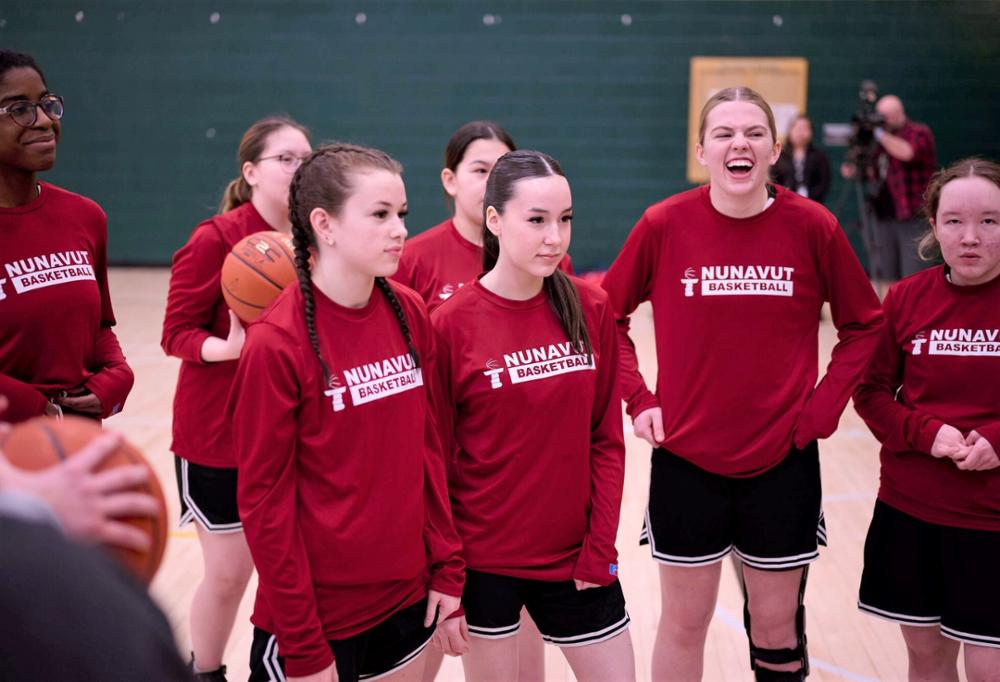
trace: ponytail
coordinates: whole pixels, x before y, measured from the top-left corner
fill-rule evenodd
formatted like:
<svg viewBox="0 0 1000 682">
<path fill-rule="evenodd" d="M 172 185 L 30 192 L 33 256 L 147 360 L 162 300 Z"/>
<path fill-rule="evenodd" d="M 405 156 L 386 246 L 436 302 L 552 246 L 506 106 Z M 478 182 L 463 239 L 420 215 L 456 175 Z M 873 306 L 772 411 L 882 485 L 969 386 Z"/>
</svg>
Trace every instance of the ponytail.
<svg viewBox="0 0 1000 682">
<path fill-rule="evenodd" d="M 218 209 L 218 213 L 222 214 L 234 209 L 250 200 L 252 195 L 252 189 L 242 175 L 230 181 L 224 191 L 223 196 Z"/>
</svg>

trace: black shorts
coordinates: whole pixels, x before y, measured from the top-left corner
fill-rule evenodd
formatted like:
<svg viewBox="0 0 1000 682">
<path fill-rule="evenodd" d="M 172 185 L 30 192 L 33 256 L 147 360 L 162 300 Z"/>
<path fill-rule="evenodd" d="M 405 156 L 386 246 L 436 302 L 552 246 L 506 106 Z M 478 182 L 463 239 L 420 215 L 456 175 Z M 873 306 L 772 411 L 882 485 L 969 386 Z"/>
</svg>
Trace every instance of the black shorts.
<svg viewBox="0 0 1000 682">
<path fill-rule="evenodd" d="M 652 456 L 649 503 L 639 544 L 650 544 L 653 559 L 664 564 L 684 567 L 705 566 L 720 561 L 733 550 L 747 566 L 764 570 L 786 570 L 806 565 L 818 558 L 818 544 L 826 545 L 826 530 L 821 505 L 821 487 L 818 448 L 815 440 L 801 450 L 795 449 L 778 465 L 754 477 L 734 478 L 708 472 L 680 457 L 662 449 L 654 450 Z"/>
<path fill-rule="evenodd" d="M 617 580 L 609 586 L 577 590 L 573 581 L 551 582 L 513 577 L 467 570 L 462 602 L 465 611 L 470 635 L 490 639 L 499 639 L 516 635 L 519 629 L 521 608 L 525 607 L 537 626 L 544 641 L 562 647 L 573 647 L 599 643 L 614 637 L 627 629 L 630 622 L 620 584 Z"/>
<path fill-rule="evenodd" d="M 974 645 L 1000 648 L 1000 582 L 997 578 L 1000 561 L 1000 532 L 968 529 L 939 525 L 923 521 L 898 510 L 878 500 L 864 548 L 864 566 L 858 605 L 862 611 L 905 625 L 916 626 L 940 626 L 941 635 Z"/>
<path fill-rule="evenodd" d="M 242 524 L 239 516 L 237 502 L 237 470 L 233 468 L 217 468 L 198 465 L 175 455 L 175 468 L 181 507 L 180 525 L 183 526 L 195 519 L 204 529 L 214 533 L 227 533 L 242 532 Z"/>
<path fill-rule="evenodd" d="M 360 680 L 374 680 L 399 670 L 416 659 L 430 641 L 436 626 L 425 628 L 423 624 L 427 607 L 427 598 L 420 601 L 393 614 L 383 622 L 355 636 L 340 640 L 329 640 L 328 643 L 334 655 L 340 682 L 356 682 Z M 250 674 L 247 682 L 285 682 L 284 658 L 279 655 L 278 646 L 275 636 L 255 626 L 250 655 Z"/>
</svg>

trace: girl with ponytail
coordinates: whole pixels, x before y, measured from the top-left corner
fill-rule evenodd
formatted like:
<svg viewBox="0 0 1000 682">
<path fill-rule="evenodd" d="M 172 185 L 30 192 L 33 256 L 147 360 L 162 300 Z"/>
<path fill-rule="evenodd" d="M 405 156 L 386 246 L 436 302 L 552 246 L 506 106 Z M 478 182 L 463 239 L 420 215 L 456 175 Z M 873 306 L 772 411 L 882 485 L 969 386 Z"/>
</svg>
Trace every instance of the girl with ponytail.
<svg viewBox="0 0 1000 682">
<path fill-rule="evenodd" d="M 465 576 L 448 504 L 444 460 L 430 404 L 435 367 L 435 337 L 424 305 L 413 291 L 385 280 L 397 269 L 405 235 L 406 196 L 399 163 L 380 151 L 343 143 L 320 147 L 302 163 L 291 184 L 289 207 L 300 284 L 288 287 L 248 331 L 230 401 L 230 413 L 239 461 L 239 510 L 259 577 L 251 655 L 251 680 L 294 680 L 349 680 L 387 675 L 383 679 L 420 679 L 424 650 L 438 621 L 457 609 Z"/>
<path fill-rule="evenodd" d="M 436 637 L 447 653 L 462 653 L 467 680 L 517 679 L 517 635 L 521 608 L 526 607 L 546 642 L 561 647 L 578 680 L 634 680 L 634 665 L 623 594 L 617 579 L 616 537 L 624 474 L 624 444 L 616 379 L 618 358 L 614 318 L 604 291 L 558 270 L 570 242 L 572 200 L 569 185 L 557 161 L 537 151 L 514 151 L 501 156 L 489 175 L 484 196 L 483 269 L 487 271 L 435 310 L 433 319 L 441 349 L 441 382 L 446 409 L 439 419 L 450 458 L 449 487 L 454 517 L 469 571 L 462 601 L 466 616 L 447 622 Z"/>
<path fill-rule="evenodd" d="M 165 353 L 182 359 L 173 409 L 173 444 L 183 525 L 194 519 L 204 559 L 204 578 L 194 594 L 191 610 L 192 667 L 199 681 L 226 680 L 222 657 L 245 589 L 253 568 L 236 505 L 236 458 L 230 428 L 224 412 L 244 338 L 244 328 L 223 300 L 219 276 L 224 259 L 236 243 L 253 233 L 276 230 L 289 233 L 288 192 L 294 171 L 311 149 L 307 129 L 289 118 L 277 116 L 256 121 L 244 134 L 238 150 L 239 176 L 227 185 L 219 214 L 198 225 L 185 245 L 174 255 L 161 343 Z"/>
</svg>

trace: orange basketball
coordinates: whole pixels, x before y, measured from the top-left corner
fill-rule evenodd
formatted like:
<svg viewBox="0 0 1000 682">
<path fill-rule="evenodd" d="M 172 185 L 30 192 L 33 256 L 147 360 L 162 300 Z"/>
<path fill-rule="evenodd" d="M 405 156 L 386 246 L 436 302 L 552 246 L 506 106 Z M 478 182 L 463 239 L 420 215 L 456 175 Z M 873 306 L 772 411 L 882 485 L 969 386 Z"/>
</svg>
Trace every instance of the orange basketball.
<svg viewBox="0 0 1000 682">
<path fill-rule="evenodd" d="M 67 416 L 61 421 L 48 417 L 37 417 L 14 427 L 2 448 L 6 457 L 15 467 L 30 471 L 46 469 L 75 454 L 103 431 L 97 422 L 80 417 Z M 117 449 L 106 456 L 98 467 L 97 471 L 133 464 L 143 464 L 149 471 L 149 478 L 146 484 L 136 486 L 133 490 L 154 496 L 159 504 L 159 511 L 155 517 L 119 518 L 150 535 L 151 547 L 145 552 L 110 546 L 105 547 L 116 559 L 147 585 L 151 582 L 162 560 L 167 542 L 168 524 L 164 494 L 155 474 L 144 457 L 134 446 L 123 440 Z"/>
<path fill-rule="evenodd" d="M 245 323 L 253 322 L 288 284 L 297 279 L 294 260 L 294 248 L 291 236 L 277 231 L 255 233 L 245 238 L 235 245 L 224 261 L 221 272 L 221 283 L 224 297 L 230 309 Z"/>
</svg>

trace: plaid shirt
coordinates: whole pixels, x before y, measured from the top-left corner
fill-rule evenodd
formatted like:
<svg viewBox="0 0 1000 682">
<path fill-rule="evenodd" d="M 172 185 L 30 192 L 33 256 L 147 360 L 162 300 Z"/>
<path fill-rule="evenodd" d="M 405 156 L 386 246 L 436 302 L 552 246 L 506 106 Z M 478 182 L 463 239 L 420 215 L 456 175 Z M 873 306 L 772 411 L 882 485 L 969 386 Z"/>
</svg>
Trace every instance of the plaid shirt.
<svg viewBox="0 0 1000 682">
<path fill-rule="evenodd" d="M 907 120 L 899 130 L 888 132 L 906 141 L 913 147 L 914 155 L 910 161 L 903 162 L 890 155 L 880 145 L 876 155 L 877 168 L 884 169 L 886 163 L 881 157 L 887 159 L 887 168 L 884 172 L 884 178 L 894 206 L 897 220 L 906 220 L 917 216 L 921 213 L 923 202 L 923 194 L 931 176 L 936 170 L 935 140 L 929 128 L 925 125 Z"/>
</svg>

